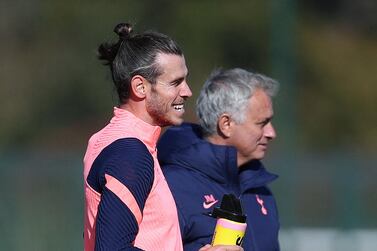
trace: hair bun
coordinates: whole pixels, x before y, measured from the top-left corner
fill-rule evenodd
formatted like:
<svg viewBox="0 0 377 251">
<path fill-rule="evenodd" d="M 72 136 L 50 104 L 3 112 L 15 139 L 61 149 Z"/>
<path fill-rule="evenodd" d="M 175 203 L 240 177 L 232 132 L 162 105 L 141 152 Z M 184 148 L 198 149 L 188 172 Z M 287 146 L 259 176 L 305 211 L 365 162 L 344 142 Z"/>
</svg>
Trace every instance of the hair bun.
<svg viewBox="0 0 377 251">
<path fill-rule="evenodd" d="M 119 37 L 119 39 L 125 39 L 129 38 L 131 33 L 132 33 L 132 25 L 128 23 L 120 23 L 115 26 L 114 31 Z"/>
</svg>

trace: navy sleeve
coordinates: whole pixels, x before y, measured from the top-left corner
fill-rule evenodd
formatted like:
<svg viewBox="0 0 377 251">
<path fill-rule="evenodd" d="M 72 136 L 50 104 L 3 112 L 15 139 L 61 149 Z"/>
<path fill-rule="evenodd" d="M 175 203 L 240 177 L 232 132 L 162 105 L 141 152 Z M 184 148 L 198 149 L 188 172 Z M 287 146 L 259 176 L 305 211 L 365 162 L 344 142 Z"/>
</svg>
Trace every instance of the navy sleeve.
<svg viewBox="0 0 377 251">
<path fill-rule="evenodd" d="M 105 174 L 111 175 L 127 187 L 134 197 L 142 213 L 147 198 L 152 186 L 154 177 L 154 167 L 153 158 L 144 144 L 139 140 L 135 138 L 124 138 L 116 141 L 105 148 L 95 160 L 88 176 L 88 182 L 91 187 L 101 194 L 101 200 L 98 209 L 96 221 L 96 239 L 95 250 L 141 250 L 133 246 L 134 241 L 138 232 L 138 224 L 135 217 L 129 208 L 111 191 L 106 186 Z"/>
</svg>

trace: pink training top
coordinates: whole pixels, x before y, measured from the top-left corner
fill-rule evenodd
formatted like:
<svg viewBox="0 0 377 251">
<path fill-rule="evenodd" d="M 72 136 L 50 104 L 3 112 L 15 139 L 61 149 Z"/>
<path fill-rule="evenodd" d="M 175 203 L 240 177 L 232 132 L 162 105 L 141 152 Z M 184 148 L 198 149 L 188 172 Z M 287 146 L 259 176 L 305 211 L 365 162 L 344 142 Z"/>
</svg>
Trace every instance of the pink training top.
<svg viewBox="0 0 377 251">
<path fill-rule="evenodd" d="M 89 251 L 94 250 L 95 240 L 95 232 L 97 209 L 101 199 L 101 194 L 90 187 L 87 181 L 87 177 L 93 163 L 96 158 L 104 148 L 116 140 L 131 137 L 141 140 L 146 146 L 153 158 L 154 162 L 154 178 L 152 188 L 146 200 L 143 211 L 141 212 L 135 199 L 126 186 L 110 175 L 105 175 L 106 179 L 106 187 L 119 197 L 122 202 L 125 203 L 134 215 L 139 225 L 139 231 L 136 236 L 134 246 L 146 250 L 152 250 L 179 251 L 183 250 L 176 207 L 174 200 L 164 177 L 157 159 L 156 143 L 159 137 L 161 131 L 160 127 L 151 125 L 141 120 L 131 113 L 125 110 L 114 107 L 114 116 L 108 125 L 90 138 L 84 160 L 85 201 L 84 250 Z"/>
</svg>

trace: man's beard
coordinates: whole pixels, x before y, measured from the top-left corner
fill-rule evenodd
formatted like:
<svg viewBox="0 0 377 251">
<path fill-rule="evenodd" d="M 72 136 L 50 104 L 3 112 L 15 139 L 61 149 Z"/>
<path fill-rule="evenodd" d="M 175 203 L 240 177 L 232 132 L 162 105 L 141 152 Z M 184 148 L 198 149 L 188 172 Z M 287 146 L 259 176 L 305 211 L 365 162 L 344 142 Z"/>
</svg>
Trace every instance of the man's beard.
<svg viewBox="0 0 377 251">
<path fill-rule="evenodd" d="M 147 102 L 146 107 L 147 111 L 153 119 L 154 123 L 161 127 L 172 125 L 174 123 L 167 117 L 168 112 L 166 108 L 162 103 L 157 97 L 157 93 L 156 95 L 153 95 L 151 100 Z"/>
</svg>

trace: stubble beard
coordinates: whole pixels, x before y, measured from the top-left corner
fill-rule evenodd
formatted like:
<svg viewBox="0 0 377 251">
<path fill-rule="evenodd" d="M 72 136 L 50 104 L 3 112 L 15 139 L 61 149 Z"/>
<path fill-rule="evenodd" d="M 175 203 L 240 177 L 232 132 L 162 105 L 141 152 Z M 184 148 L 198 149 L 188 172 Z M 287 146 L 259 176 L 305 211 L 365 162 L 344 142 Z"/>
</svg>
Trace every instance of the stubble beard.
<svg viewBox="0 0 377 251">
<path fill-rule="evenodd" d="M 152 97 L 150 101 L 147 101 L 146 107 L 147 111 L 152 118 L 155 124 L 161 127 L 172 125 L 174 123 L 168 117 L 168 108 L 165 107 L 162 102 L 158 99 L 156 94 L 152 94 Z"/>
</svg>

